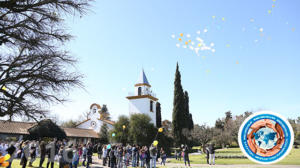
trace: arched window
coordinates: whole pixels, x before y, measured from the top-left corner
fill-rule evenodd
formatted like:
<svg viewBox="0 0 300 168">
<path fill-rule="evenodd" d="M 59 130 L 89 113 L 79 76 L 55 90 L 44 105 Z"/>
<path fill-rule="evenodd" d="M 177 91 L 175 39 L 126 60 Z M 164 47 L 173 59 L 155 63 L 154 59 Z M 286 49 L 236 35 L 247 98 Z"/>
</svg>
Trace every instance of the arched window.
<svg viewBox="0 0 300 168">
<path fill-rule="evenodd" d="M 140 86 L 138 89 L 138 96 L 141 96 L 142 90 L 142 88 Z"/>
<path fill-rule="evenodd" d="M 154 101 L 150 100 L 150 111 L 153 112 L 153 102 Z"/>
</svg>

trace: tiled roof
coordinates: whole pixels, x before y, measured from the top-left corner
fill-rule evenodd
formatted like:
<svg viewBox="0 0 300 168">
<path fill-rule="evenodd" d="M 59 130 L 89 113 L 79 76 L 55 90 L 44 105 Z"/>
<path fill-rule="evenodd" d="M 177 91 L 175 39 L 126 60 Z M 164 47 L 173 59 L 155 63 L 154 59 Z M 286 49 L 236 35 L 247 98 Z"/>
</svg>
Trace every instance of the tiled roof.
<svg viewBox="0 0 300 168">
<path fill-rule="evenodd" d="M 37 123 L 29 122 L 12 122 L 1 120 L 0 121 L 0 133 L 13 134 L 20 134 L 25 135 L 30 133 L 27 130 L 32 127 L 32 126 L 36 124 Z"/>
<path fill-rule="evenodd" d="M 99 138 L 98 134 L 93 130 L 89 129 L 72 128 L 63 128 L 63 129 L 65 132 L 68 138 L 69 137 L 79 137 L 94 138 Z"/>
<path fill-rule="evenodd" d="M 8 121 L 0 120 L 0 133 L 5 134 L 15 134 L 28 135 L 29 133 L 30 132 L 26 131 L 37 123 L 31 122 L 20 122 L 14 121 L 10 122 Z M 62 128 L 65 132 L 68 138 L 69 137 L 80 137 L 85 138 L 83 137 L 92 138 L 98 138 L 98 134 L 93 130 L 88 129 L 72 128 Z"/>
<path fill-rule="evenodd" d="M 98 120 L 99 120 L 111 125 L 114 125 L 116 123 L 114 121 L 103 119 L 98 118 Z M 77 124 L 76 126 L 78 126 L 90 120 L 91 119 L 86 119 L 88 120 L 85 120 Z"/>
</svg>

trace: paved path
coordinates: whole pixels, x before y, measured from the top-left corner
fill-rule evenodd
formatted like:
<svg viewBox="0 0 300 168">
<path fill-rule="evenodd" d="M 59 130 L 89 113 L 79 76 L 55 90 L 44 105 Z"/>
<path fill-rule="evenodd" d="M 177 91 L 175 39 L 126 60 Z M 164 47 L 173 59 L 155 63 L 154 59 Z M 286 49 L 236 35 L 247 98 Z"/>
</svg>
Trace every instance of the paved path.
<svg viewBox="0 0 300 168">
<path fill-rule="evenodd" d="M 300 168 L 300 165 L 249 165 L 245 164 L 241 165 L 216 165 L 198 164 L 191 164 L 191 167 L 194 168 Z M 97 158 L 98 157 L 93 157 L 94 164 L 92 164 L 91 168 L 109 168 L 105 166 L 102 166 L 102 161 Z M 173 163 L 166 163 L 166 166 L 164 167 L 173 168 L 185 168 L 183 162 L 182 164 L 178 163 L 179 164 Z M 81 166 L 80 168 L 85 168 Z"/>
</svg>

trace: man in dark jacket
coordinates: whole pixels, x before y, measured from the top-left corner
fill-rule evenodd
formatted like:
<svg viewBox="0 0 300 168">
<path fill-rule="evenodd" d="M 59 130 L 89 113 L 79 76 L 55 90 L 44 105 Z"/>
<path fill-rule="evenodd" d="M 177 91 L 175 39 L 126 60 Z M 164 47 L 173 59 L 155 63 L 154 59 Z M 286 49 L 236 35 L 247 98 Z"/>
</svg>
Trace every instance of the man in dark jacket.
<svg viewBox="0 0 300 168">
<path fill-rule="evenodd" d="M 92 164 L 92 159 L 93 151 L 93 147 L 91 142 L 88 143 L 87 154 L 87 167 L 85 168 L 90 168 L 90 166 L 88 165 Z"/>
<path fill-rule="evenodd" d="M 207 164 L 209 164 L 209 145 L 207 144 L 205 148 L 206 157 L 207 161 Z"/>
<path fill-rule="evenodd" d="M 40 160 L 39 167 L 41 168 L 45 159 L 46 153 L 46 145 L 44 141 L 43 140 L 40 144 Z"/>
<path fill-rule="evenodd" d="M 116 162 L 115 149 L 116 151 L 115 146 L 112 146 L 110 152 L 109 153 L 110 163 L 110 167 L 112 168 L 116 168 Z"/>
<path fill-rule="evenodd" d="M 209 162 L 210 166 L 211 164 L 215 165 L 215 151 L 214 144 L 211 144 L 209 147 Z"/>
<path fill-rule="evenodd" d="M 101 159 L 102 151 L 103 153 L 102 149 L 102 146 L 99 142 L 97 146 L 98 159 Z"/>
</svg>

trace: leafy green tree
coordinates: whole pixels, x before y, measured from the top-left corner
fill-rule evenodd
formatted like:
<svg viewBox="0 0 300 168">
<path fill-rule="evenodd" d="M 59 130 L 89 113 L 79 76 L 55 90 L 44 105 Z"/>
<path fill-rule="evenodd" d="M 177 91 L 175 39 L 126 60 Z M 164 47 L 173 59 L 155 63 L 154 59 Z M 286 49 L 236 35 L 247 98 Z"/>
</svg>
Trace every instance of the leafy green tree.
<svg viewBox="0 0 300 168">
<path fill-rule="evenodd" d="M 161 111 L 161 105 L 158 101 L 156 104 L 156 127 L 159 128 L 162 126 Z"/>
<path fill-rule="evenodd" d="M 130 123 L 129 132 L 131 140 L 133 143 L 141 145 L 145 145 L 149 146 L 154 140 L 157 130 L 151 121 L 150 117 L 148 115 L 142 114 L 132 114 L 130 118 Z"/>
<path fill-rule="evenodd" d="M 223 122 L 220 118 L 216 120 L 215 124 L 215 128 L 218 129 L 224 130 L 224 124 L 225 126 L 224 120 Z"/>
<path fill-rule="evenodd" d="M 174 96 L 173 105 L 172 124 L 172 128 L 174 139 L 177 146 L 186 142 L 186 137 L 182 134 L 182 130 L 187 127 L 186 126 L 185 106 L 185 101 L 183 89 L 181 83 L 181 75 L 179 69 L 178 63 L 177 63 L 175 76 L 174 87 Z"/>
<path fill-rule="evenodd" d="M 110 138 L 112 142 L 118 142 L 124 144 L 126 144 L 128 142 L 129 138 L 129 130 L 128 132 L 129 124 L 129 118 L 126 116 L 123 115 L 119 117 L 117 122 L 114 124 L 114 128 L 110 131 Z M 116 136 L 111 136 L 114 134 Z M 124 125 L 125 127 L 125 128 L 123 127 Z"/>
<path fill-rule="evenodd" d="M 101 106 L 100 114 L 100 118 L 106 120 L 110 120 L 111 118 L 110 119 L 110 114 L 108 110 L 107 105 L 103 104 L 102 108 Z"/>
<path fill-rule="evenodd" d="M 108 132 L 108 127 L 106 123 L 104 123 L 101 127 L 100 129 L 99 138 L 100 143 L 105 144 L 107 144 L 109 142 L 108 137 L 109 137 Z"/>
<path fill-rule="evenodd" d="M 225 118 L 225 124 L 232 120 L 232 112 L 230 111 L 226 112 L 225 113 L 226 117 Z"/>
<path fill-rule="evenodd" d="M 185 123 L 185 128 L 188 128 L 189 131 L 193 129 L 194 127 L 193 118 L 192 120 L 192 115 L 189 111 L 189 96 L 187 91 L 185 91 L 184 94 L 184 119 L 182 119 L 186 121 L 184 121 Z"/>
</svg>

